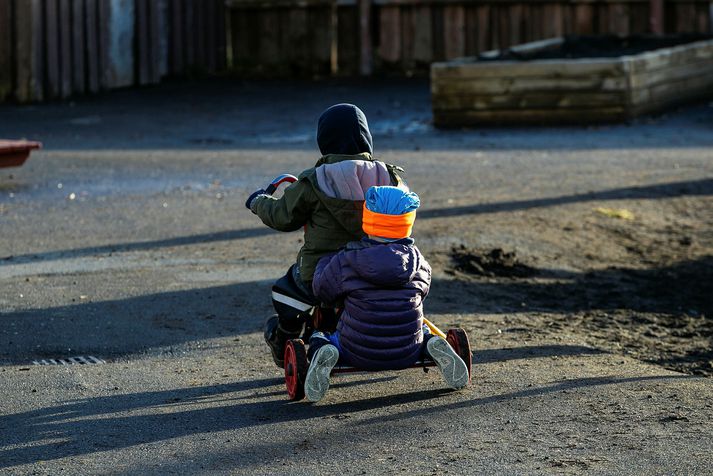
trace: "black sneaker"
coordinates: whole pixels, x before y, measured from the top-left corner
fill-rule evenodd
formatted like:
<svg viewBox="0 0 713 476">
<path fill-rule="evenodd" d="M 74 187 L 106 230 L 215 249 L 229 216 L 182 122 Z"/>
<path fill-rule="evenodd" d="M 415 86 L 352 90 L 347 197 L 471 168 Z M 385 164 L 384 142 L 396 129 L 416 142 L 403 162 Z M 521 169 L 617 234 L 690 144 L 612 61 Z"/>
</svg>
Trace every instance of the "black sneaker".
<svg viewBox="0 0 713 476">
<path fill-rule="evenodd" d="M 273 360 L 278 367 L 284 368 L 284 357 L 285 347 L 288 340 L 299 338 L 300 331 L 294 332 L 287 332 L 279 325 L 279 318 L 277 313 L 266 320 L 266 327 L 264 333 L 264 337 L 265 341 L 269 347 L 272 355 Z"/>
</svg>

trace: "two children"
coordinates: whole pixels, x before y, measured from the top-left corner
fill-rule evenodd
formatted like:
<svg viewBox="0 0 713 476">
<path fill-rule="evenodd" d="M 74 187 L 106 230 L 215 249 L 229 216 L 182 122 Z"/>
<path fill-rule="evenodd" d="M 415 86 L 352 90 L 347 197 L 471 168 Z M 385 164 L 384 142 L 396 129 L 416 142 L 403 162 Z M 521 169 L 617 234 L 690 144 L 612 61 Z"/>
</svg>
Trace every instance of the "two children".
<svg viewBox="0 0 713 476">
<path fill-rule="evenodd" d="M 432 335 L 424 324 L 422 303 L 428 293 L 431 280 L 431 268 L 410 237 L 417 209 L 421 202 L 416 194 L 397 187 L 383 186 L 370 188 L 367 192 L 363 212 L 363 230 L 368 236 L 357 242 L 350 242 L 338 254 L 319 260 L 313 281 L 314 295 L 325 303 L 344 303 L 335 333 L 314 332 L 310 340 L 311 363 L 305 381 L 305 394 L 310 401 L 319 401 L 328 390 L 330 373 L 337 362 L 367 370 L 399 369 L 409 367 L 427 355 L 436 362 L 448 386 L 461 389 L 467 385 L 469 378 L 466 364 L 442 337 Z"/>
<path fill-rule="evenodd" d="M 287 340 L 299 337 L 310 310 L 320 302 L 333 303 L 344 300 L 344 310 L 340 318 L 337 331 L 331 335 L 316 333 L 310 341 L 311 362 L 306 387 L 307 397 L 313 401 L 321 399 L 329 386 L 329 374 L 341 356 L 344 363 L 366 369 L 404 368 L 421 359 L 425 347 L 441 369 L 449 386 L 459 389 L 467 384 L 468 374 L 465 364 L 442 338 L 424 334 L 422 303 L 430 285 L 430 267 L 409 237 L 419 203 L 417 195 L 409 193 L 398 174 L 400 168 L 372 159 L 373 145 L 366 118 L 361 110 L 350 104 L 338 104 L 327 109 L 318 120 L 317 142 L 323 155 L 314 167 L 302 172 L 295 183 L 286 188 L 282 197 L 277 199 L 259 189 L 248 198 L 245 205 L 269 227 L 282 231 L 294 231 L 304 226 L 304 245 L 300 250 L 295 264 L 273 286 L 272 298 L 277 314 L 268 319 L 264 335 L 276 364 L 284 368 L 284 348 Z"/>
</svg>

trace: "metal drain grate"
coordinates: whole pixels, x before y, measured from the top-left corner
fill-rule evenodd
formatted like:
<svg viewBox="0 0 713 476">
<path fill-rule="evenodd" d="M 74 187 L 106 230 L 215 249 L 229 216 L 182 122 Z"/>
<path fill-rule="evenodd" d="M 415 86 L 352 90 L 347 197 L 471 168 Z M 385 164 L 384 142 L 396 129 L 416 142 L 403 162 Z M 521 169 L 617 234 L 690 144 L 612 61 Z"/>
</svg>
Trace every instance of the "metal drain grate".
<svg viewBox="0 0 713 476">
<path fill-rule="evenodd" d="M 102 364 L 106 363 L 105 361 L 96 357 L 92 356 L 78 356 L 61 359 L 52 359 L 34 360 L 32 363 L 35 365 L 79 365 L 98 364 Z"/>
</svg>

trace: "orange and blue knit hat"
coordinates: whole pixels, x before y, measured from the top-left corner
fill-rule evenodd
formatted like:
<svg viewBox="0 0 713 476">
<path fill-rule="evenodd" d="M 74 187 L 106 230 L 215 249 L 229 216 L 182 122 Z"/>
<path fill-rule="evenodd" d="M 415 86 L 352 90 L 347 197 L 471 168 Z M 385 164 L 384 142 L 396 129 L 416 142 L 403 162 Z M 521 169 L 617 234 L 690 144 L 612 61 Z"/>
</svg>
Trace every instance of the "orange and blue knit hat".
<svg viewBox="0 0 713 476">
<path fill-rule="evenodd" d="M 380 238 L 393 239 L 401 239 L 410 237 L 416 215 L 416 209 L 421 205 L 418 195 L 402 188 L 391 186 L 373 186 L 366 191 L 363 213 L 363 229 L 366 234 Z"/>
</svg>

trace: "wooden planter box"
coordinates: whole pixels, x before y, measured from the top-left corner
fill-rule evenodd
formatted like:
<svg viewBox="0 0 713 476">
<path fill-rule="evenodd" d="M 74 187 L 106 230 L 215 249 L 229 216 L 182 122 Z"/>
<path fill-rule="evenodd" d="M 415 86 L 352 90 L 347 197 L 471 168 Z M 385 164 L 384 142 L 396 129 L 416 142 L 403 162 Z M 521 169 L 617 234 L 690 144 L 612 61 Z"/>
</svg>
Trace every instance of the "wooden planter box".
<svg viewBox="0 0 713 476">
<path fill-rule="evenodd" d="M 452 127 L 499 124 L 558 124 L 612 122 L 625 120 L 644 114 L 662 111 L 670 106 L 713 94 L 713 38 L 632 55 L 606 58 L 550 59 L 523 61 L 491 61 L 468 58 L 433 64 L 431 68 L 432 105 L 435 125 L 439 127 Z M 511 51 L 520 54 L 561 46 L 565 38 L 554 38 L 513 47 Z"/>
<path fill-rule="evenodd" d="M 23 165 L 28 158 L 32 150 L 41 148 L 41 144 L 37 142 L 25 141 L 16 141 L 0 140 L 0 168 L 5 167 L 17 167 Z"/>
</svg>

